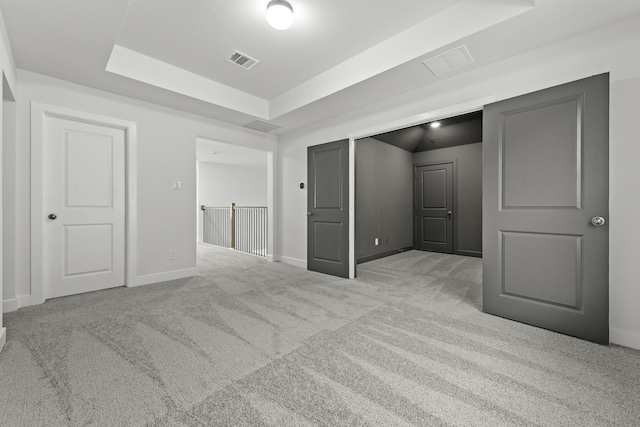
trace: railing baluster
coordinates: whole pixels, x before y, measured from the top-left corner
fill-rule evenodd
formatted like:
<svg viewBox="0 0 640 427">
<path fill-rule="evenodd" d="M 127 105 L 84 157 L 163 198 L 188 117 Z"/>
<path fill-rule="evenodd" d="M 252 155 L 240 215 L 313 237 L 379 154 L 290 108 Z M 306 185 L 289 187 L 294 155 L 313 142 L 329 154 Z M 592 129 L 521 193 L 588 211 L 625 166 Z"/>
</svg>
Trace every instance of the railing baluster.
<svg viewBox="0 0 640 427">
<path fill-rule="evenodd" d="M 268 231 L 268 211 L 266 207 L 237 207 L 234 203 L 227 207 L 212 207 L 200 206 L 203 213 L 203 242 L 234 249 L 240 251 L 264 257 L 267 253 Z"/>
<path fill-rule="evenodd" d="M 203 242 L 225 247 L 230 247 L 229 231 L 230 229 L 229 220 L 229 208 L 212 208 L 202 207 L 203 215 Z"/>
</svg>

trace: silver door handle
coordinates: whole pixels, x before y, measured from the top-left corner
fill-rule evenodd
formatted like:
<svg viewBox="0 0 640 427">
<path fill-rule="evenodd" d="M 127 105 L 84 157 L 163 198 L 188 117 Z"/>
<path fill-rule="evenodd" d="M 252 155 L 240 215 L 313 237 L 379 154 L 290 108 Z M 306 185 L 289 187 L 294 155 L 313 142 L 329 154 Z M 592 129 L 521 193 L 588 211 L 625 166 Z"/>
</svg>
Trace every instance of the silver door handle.
<svg viewBox="0 0 640 427">
<path fill-rule="evenodd" d="M 452 211 L 448 211 L 447 214 L 448 217 L 451 217 L 452 215 Z"/>
<path fill-rule="evenodd" d="M 306 216 L 307 215 L 309 217 L 313 215 L 311 212 L 307 212 Z"/>
<path fill-rule="evenodd" d="M 596 216 L 591 219 L 591 224 L 597 227 L 599 227 L 605 225 L 606 222 L 604 218 L 602 217 Z"/>
</svg>

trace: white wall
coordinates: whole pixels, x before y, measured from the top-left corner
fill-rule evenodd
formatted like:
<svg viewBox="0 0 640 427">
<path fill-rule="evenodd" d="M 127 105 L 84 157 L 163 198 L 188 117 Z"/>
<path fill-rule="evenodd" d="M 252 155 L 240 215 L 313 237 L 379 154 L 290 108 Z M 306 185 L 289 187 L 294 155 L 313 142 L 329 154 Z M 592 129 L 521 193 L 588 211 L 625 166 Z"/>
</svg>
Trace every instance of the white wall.
<svg viewBox="0 0 640 427">
<path fill-rule="evenodd" d="M 0 99 L 11 98 L 15 97 L 17 92 L 16 83 L 16 67 L 10 45 L 10 41 L 7 32 L 2 12 L 0 10 L 0 77 L 3 77 L 2 88 Z M 7 125 L 13 127 L 14 123 L 5 122 L 4 107 L 4 103 L 0 103 L 0 116 L 3 120 L 0 124 L 0 147 L 4 146 L 4 129 Z M 3 304 L 0 304 L 0 351 L 4 345 L 6 338 L 6 331 L 3 325 Z M 2 278 L 3 274 L 3 269 L 1 261 L 0 263 L 0 288 L 2 288 L 2 294 L 4 294 L 4 286 Z M 2 252 L 3 240 L 2 232 L 0 232 L 0 261 Z M 2 203 L 3 195 L 0 195 L 0 219 L 1 221 Z M 0 170 L 0 178 L 4 171 Z M 2 163 L 0 160 L 0 169 L 2 168 Z M 8 119 L 13 116 L 7 115 Z M 0 193 L 2 187 L 0 184 Z M 5 93 L 10 91 L 11 94 Z"/>
<path fill-rule="evenodd" d="M 264 168 L 242 166 L 205 162 L 199 162 L 199 204 L 210 206 L 226 206 L 234 202 L 238 205 L 266 206 L 267 200 L 267 174 L 266 155 Z"/>
<path fill-rule="evenodd" d="M 202 205 L 215 207 L 228 206 L 232 203 L 236 203 L 236 206 L 267 206 L 267 158 L 265 154 L 265 163 L 263 168 L 204 162 L 198 162 L 198 206 Z M 202 239 L 202 214 L 199 212 L 198 231 L 198 240 Z"/>
<path fill-rule="evenodd" d="M 30 273 L 30 153 L 30 103 L 37 102 L 135 122 L 137 126 L 138 145 L 137 160 L 138 223 L 133 226 L 137 233 L 138 247 L 137 279 L 139 283 L 151 283 L 194 272 L 195 262 L 196 218 L 192 210 L 196 203 L 196 172 L 195 143 L 197 136 L 265 151 L 276 150 L 275 138 L 206 118 L 96 90 L 37 74 L 20 70 L 18 74 L 18 90 L 16 144 L 16 242 L 15 246 L 16 266 L 16 282 L 14 294 L 20 306 L 28 305 L 31 292 Z M 170 191 L 171 182 L 180 180 L 182 184 L 182 191 Z M 170 262 L 168 255 L 173 248 L 177 253 L 177 260 Z"/>
<path fill-rule="evenodd" d="M 409 117 L 492 95 L 499 100 L 605 72 L 611 72 L 610 167 L 610 276 L 611 342 L 640 349 L 640 288 L 637 276 L 638 241 L 640 241 L 640 226 L 636 217 L 640 209 L 640 199 L 636 196 L 640 181 L 640 169 L 636 166 L 640 155 L 637 128 L 638 113 L 637 102 L 640 96 L 640 22 L 639 16 L 475 70 L 448 78 L 420 90 L 410 92 L 281 136 L 279 143 L 280 183 L 280 224 L 287 224 L 280 234 L 280 254 L 283 261 L 305 262 L 306 258 L 306 218 L 304 214 L 306 199 L 295 183 L 306 178 L 306 147 L 344 138 L 350 133 Z"/>
</svg>

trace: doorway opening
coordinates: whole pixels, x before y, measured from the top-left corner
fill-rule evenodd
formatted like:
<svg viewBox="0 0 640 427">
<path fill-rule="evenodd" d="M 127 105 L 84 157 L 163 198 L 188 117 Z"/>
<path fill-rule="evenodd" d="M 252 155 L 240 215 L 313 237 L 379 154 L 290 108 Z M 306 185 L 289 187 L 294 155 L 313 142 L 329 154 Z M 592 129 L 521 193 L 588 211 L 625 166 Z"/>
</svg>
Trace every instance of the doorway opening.
<svg viewBox="0 0 640 427">
<path fill-rule="evenodd" d="M 196 138 L 197 214 L 197 241 L 206 244 L 212 244 L 263 257 L 270 257 L 269 245 L 268 220 L 270 215 L 269 208 L 269 152 L 234 145 L 203 138 Z"/>
<path fill-rule="evenodd" d="M 358 264 L 411 249 L 478 257 L 482 257 L 482 110 L 426 122 L 356 140 L 357 152 L 355 170 L 356 239 L 355 256 Z"/>
</svg>

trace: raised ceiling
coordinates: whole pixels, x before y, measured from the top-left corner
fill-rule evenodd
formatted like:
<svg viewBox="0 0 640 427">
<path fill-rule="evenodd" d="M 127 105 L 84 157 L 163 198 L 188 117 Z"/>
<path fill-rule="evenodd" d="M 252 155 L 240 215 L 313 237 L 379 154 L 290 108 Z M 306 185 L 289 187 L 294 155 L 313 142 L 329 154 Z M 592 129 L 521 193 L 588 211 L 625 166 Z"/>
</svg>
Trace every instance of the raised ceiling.
<svg viewBox="0 0 640 427">
<path fill-rule="evenodd" d="M 361 52 L 442 11 L 460 0 L 404 0 L 400 1 L 342 0 L 328 0 L 316 1 L 292 0 L 296 18 L 294 26 L 286 31 L 273 30 L 265 21 L 265 1 L 247 0 L 220 1 L 202 0 L 131 0 L 116 41 L 119 45 L 255 96 L 269 100 L 330 69 Z M 259 65 L 250 71 L 244 71 L 224 61 L 235 49 L 260 61 Z"/>
<path fill-rule="evenodd" d="M 290 30 L 276 31 L 265 22 L 264 11 L 269 0 L 48 0 L 0 0 L 0 4 L 18 68 L 240 125 L 259 119 L 280 127 L 272 133 L 281 134 L 468 71 L 543 45 L 640 13 L 640 1 L 564 0 L 400 0 L 393 1 L 353 0 L 291 0 L 297 19 Z M 476 62 L 436 78 L 421 62 L 426 59 L 464 44 Z M 261 61 L 249 71 L 224 61 L 235 49 Z"/>
</svg>

